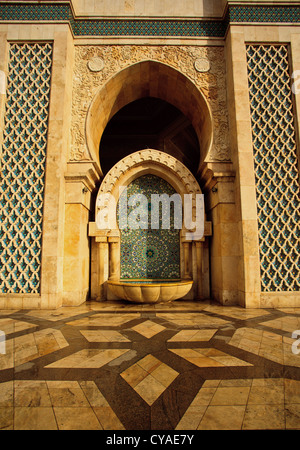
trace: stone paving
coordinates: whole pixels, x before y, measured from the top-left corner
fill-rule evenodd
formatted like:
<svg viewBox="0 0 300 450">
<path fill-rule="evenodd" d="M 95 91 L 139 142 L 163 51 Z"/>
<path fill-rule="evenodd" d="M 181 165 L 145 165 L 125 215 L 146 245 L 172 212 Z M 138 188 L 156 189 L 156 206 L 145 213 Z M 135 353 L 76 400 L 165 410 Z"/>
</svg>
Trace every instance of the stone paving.
<svg viewBox="0 0 300 450">
<path fill-rule="evenodd" d="M 88 302 L 78 307 L 65 307 L 55 310 L 0 310 L 0 329 L 5 335 L 5 342 L 0 342 L 0 429 L 31 430 L 45 429 L 78 430 L 213 430 L 300 429 L 300 356 L 293 332 L 300 329 L 300 308 L 260 309 L 244 309 L 240 307 L 224 307 L 211 301 L 199 302 L 177 301 L 169 304 L 137 305 L 121 302 Z"/>
</svg>

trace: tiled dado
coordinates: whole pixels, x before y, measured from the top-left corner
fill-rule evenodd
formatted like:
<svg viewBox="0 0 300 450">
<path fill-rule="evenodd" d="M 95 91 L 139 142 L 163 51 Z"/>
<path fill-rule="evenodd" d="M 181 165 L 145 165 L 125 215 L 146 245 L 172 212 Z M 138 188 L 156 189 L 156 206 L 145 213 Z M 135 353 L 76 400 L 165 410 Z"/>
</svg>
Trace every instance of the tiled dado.
<svg viewBox="0 0 300 450">
<path fill-rule="evenodd" d="M 53 310 L 0 311 L 0 329 L 7 339 L 0 341 L 0 429 L 139 430 L 161 429 L 166 430 L 241 429 L 300 429 L 300 355 L 292 351 L 292 333 L 300 328 L 300 309 L 245 309 L 237 307 L 225 307 L 209 302 L 176 302 L 168 304 L 136 305 L 120 302 L 88 302 L 80 306 Z"/>
</svg>

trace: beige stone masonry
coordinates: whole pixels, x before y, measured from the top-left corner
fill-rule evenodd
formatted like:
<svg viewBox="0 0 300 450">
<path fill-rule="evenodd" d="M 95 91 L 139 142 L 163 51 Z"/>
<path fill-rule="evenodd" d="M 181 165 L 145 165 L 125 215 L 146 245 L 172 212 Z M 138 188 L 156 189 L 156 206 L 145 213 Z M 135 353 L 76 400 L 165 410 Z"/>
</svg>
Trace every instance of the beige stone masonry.
<svg viewBox="0 0 300 450">
<path fill-rule="evenodd" d="M 206 234 L 210 240 L 192 243 L 181 239 L 182 276 L 194 278 L 193 298 L 213 297 L 225 305 L 238 304 L 247 308 L 300 306 L 300 292 L 261 293 L 257 213 L 246 51 L 246 43 L 284 43 L 289 45 L 291 72 L 300 71 L 300 28 L 298 24 L 231 24 L 225 39 L 139 38 L 138 42 L 133 38 L 74 37 L 68 24 L 39 22 L 31 23 L 0 23 L 0 76 L 8 73 L 9 42 L 53 42 L 53 61 L 49 112 L 42 247 L 41 294 L 37 295 L 0 295 L 0 309 L 41 308 L 45 309 L 79 305 L 90 297 L 98 301 L 108 299 L 106 283 L 110 276 L 118 278 L 118 236 L 95 229 L 95 223 L 89 219 L 95 208 L 95 193 L 103 181 L 99 153 L 99 143 L 106 125 L 116 112 L 132 101 L 148 95 L 163 99 L 179 108 L 191 121 L 199 138 L 200 148 L 199 182 L 206 198 L 207 216 Z M 72 7 L 77 17 L 139 17 L 222 18 L 227 4 L 282 4 L 280 0 L 273 2 L 262 1 L 184 0 L 147 2 L 142 0 L 72 0 Z M 299 153 L 300 92 L 294 96 L 297 141 Z M 209 60 L 210 70 L 204 74 L 195 69 L 195 59 L 203 57 Z M 103 59 L 103 70 L 93 72 L 87 64 L 95 57 Z M 0 85 L 0 130 L 4 125 L 5 96 Z M 138 171 L 153 172 L 153 164 L 145 161 Z M 126 168 L 127 182 L 137 176 L 137 171 Z M 120 172 L 111 181 L 113 191 L 120 184 Z M 177 177 L 169 170 L 169 177 L 174 183 Z M 158 172 L 168 171 L 165 162 Z M 284 5 L 300 3 L 288 0 Z M 2 130 L 0 136 L 0 150 L 3 142 Z"/>
<path fill-rule="evenodd" d="M 150 1 L 140 0 L 119 0 L 112 2 L 109 0 L 72 0 L 74 11 L 77 16 L 99 17 L 148 17 L 178 17 L 182 18 L 190 17 L 194 18 L 205 17 L 222 17 L 226 3 L 224 0 L 154 0 Z"/>
<path fill-rule="evenodd" d="M 63 279 L 63 305 L 68 306 L 75 306 L 79 305 L 88 299 L 89 295 L 90 257 L 90 248 L 88 234 L 88 226 L 91 207 L 91 194 L 95 188 L 95 184 L 99 177 L 99 175 L 95 169 L 95 165 L 89 162 L 81 163 L 72 163 L 68 162 L 67 169 L 65 176 L 65 185 L 66 189 L 65 196 L 64 240 L 64 256 Z"/>
</svg>

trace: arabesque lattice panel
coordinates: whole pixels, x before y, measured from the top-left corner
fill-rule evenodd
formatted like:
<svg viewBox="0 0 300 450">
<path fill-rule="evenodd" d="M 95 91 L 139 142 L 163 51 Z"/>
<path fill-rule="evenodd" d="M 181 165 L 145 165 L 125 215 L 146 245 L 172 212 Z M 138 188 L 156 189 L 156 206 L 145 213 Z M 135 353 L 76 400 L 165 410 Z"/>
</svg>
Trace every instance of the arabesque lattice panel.
<svg viewBox="0 0 300 450">
<path fill-rule="evenodd" d="M 299 176 L 290 73 L 289 69 L 288 50 L 287 45 L 247 45 L 248 74 L 250 93 L 253 147 L 255 171 L 260 253 L 261 269 L 261 283 L 262 291 L 299 291 L 300 285 L 300 231 L 299 208 Z"/>
<path fill-rule="evenodd" d="M 44 182 L 48 124 L 48 114 L 52 58 L 52 44 L 46 43 L 12 43 L 10 47 L 4 132 L 1 162 L 0 191 L 0 289 L 0 293 L 39 293 L 40 289 L 41 247 L 44 192 Z"/>
</svg>

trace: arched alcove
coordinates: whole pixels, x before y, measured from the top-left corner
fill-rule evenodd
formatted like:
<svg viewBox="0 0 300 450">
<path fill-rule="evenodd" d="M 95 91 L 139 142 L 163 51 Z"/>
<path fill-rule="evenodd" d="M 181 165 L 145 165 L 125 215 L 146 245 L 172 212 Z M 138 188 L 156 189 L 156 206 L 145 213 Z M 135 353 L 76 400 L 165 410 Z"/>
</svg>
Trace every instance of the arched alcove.
<svg viewBox="0 0 300 450">
<path fill-rule="evenodd" d="M 144 97 L 128 104 L 116 113 L 107 124 L 101 139 L 99 151 L 101 167 L 104 175 L 120 160 L 129 154 L 144 148 L 154 148 L 159 149 L 173 156 L 182 163 L 195 175 L 197 174 L 197 169 L 199 165 L 200 153 L 199 144 L 197 135 L 190 121 L 179 109 L 162 99 L 151 97 Z"/>
<path fill-rule="evenodd" d="M 95 213 L 96 221 L 89 224 L 89 235 L 94 238 L 92 242 L 92 269 L 91 298 L 105 300 L 109 298 L 107 286 L 110 281 L 117 283 L 121 276 L 120 251 L 120 231 L 116 222 L 108 222 L 104 227 L 100 227 L 98 217 L 103 217 L 107 213 L 111 217 L 117 217 L 117 204 L 123 191 L 135 180 L 148 175 L 157 176 L 169 184 L 172 188 L 172 192 L 176 192 L 183 200 L 185 195 L 191 195 L 193 216 L 196 209 L 196 202 L 197 194 L 201 196 L 201 190 L 195 177 L 182 163 L 175 158 L 161 151 L 150 149 L 146 149 L 131 154 L 119 161 L 106 175 L 99 189 L 95 205 Z M 204 273 L 202 267 L 208 267 L 208 256 L 207 247 L 204 247 L 206 236 L 210 235 L 210 227 L 203 217 L 204 235 L 193 235 L 183 226 L 180 232 L 180 266 L 179 270 L 181 280 L 191 280 L 193 287 L 189 295 L 189 299 L 201 298 L 204 292 L 209 292 L 209 273 Z M 183 218 L 182 224 L 186 223 Z"/>
<path fill-rule="evenodd" d="M 193 83 L 190 79 L 170 66 L 156 61 L 147 60 L 132 65 L 124 69 L 110 79 L 96 94 L 89 108 L 86 121 L 86 136 L 88 149 L 91 157 L 98 165 L 101 173 L 103 174 L 99 157 L 99 147 L 102 135 L 109 121 L 117 112 L 130 103 L 142 98 L 149 97 L 161 99 L 178 108 L 191 123 L 196 133 L 199 143 L 199 161 L 198 170 L 210 150 L 213 139 L 213 131 L 212 116 L 207 102 L 203 94 Z"/>
</svg>

